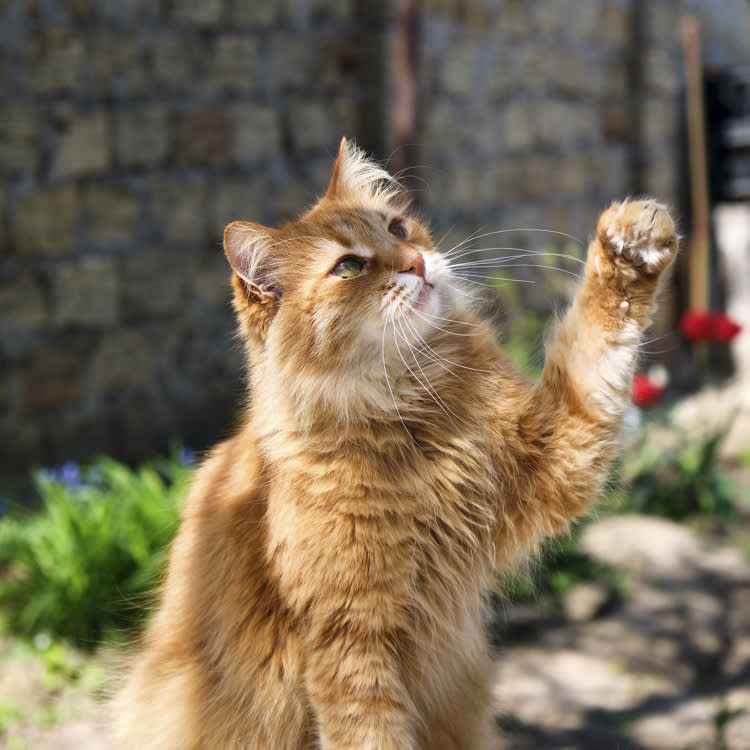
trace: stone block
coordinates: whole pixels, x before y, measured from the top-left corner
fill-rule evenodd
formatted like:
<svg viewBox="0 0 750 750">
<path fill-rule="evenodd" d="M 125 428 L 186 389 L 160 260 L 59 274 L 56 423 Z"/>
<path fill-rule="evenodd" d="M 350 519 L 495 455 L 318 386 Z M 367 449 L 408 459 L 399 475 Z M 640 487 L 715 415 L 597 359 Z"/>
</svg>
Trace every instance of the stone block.
<svg viewBox="0 0 750 750">
<path fill-rule="evenodd" d="M 167 108 L 160 105 L 141 105 L 124 107 L 116 114 L 116 151 L 118 162 L 125 167 L 139 167 L 156 165 L 167 157 L 169 150 L 169 128 Z"/>
<path fill-rule="evenodd" d="M 525 168 L 525 159 L 511 159 L 504 157 L 489 167 L 493 199 L 495 203 L 509 203 L 517 200 L 520 194 Z"/>
<path fill-rule="evenodd" d="M 78 212 L 78 197 L 76 189 L 72 184 L 63 186 L 40 188 L 27 193 L 21 197 L 11 218 L 11 228 L 13 244 L 16 252 L 23 254 L 50 254 L 63 253 L 70 250 L 74 244 Z"/>
<path fill-rule="evenodd" d="M 564 15 L 565 9 L 563 4 L 558 0 L 538 0 L 532 7 L 532 17 L 535 29 L 544 36 L 551 36 L 557 34 L 564 24 Z"/>
<path fill-rule="evenodd" d="M 214 26 L 221 20 L 223 9 L 223 4 L 222 0 L 173 0 L 171 14 L 173 20 L 179 23 L 187 23 L 205 27 Z"/>
<path fill-rule="evenodd" d="M 197 244 L 202 242 L 205 236 L 207 193 L 205 184 L 201 180 L 182 177 L 160 177 L 153 180 L 150 186 L 152 206 L 152 220 L 160 234 L 170 241 Z"/>
<path fill-rule="evenodd" d="M 523 161 L 523 180 L 521 184 L 523 195 L 530 198 L 541 198 L 560 190 L 559 175 L 562 164 L 557 156 L 532 154 Z"/>
<path fill-rule="evenodd" d="M 211 236 L 221 237 L 225 226 L 232 221 L 239 220 L 247 220 L 252 221 L 263 215 L 262 207 L 265 195 L 268 191 L 267 186 L 259 179 L 234 179 L 221 181 L 213 192 L 214 198 L 211 222 L 209 232 Z M 274 190 L 274 203 L 277 198 Z"/>
<path fill-rule="evenodd" d="M 612 142 L 623 141 L 627 139 L 629 128 L 629 120 L 630 114 L 627 102 L 619 98 L 607 102 L 602 105 L 600 112 L 601 134 L 605 142 Z"/>
<path fill-rule="evenodd" d="M 585 101 L 574 101 L 551 97 L 535 102 L 533 109 L 533 119 L 535 135 L 540 143 L 547 146 L 561 148 L 567 148 L 576 143 L 588 142 L 594 140 L 597 134 L 599 124 L 597 114 Z"/>
<path fill-rule="evenodd" d="M 232 11 L 232 22 L 238 26 L 259 26 L 264 27 L 270 25 L 277 19 L 280 9 L 280 3 L 276 0 L 235 0 Z"/>
<path fill-rule="evenodd" d="M 457 138 L 456 134 L 458 123 L 454 105 L 447 97 L 437 97 L 425 102 L 425 109 L 423 115 L 425 141 L 441 151 L 447 151 L 450 147 L 455 145 Z"/>
<path fill-rule="evenodd" d="M 651 2 L 643 4 L 643 27 L 646 33 L 647 40 L 657 46 L 666 46 L 678 43 L 680 38 L 680 16 L 682 10 L 680 4 L 663 2 Z"/>
<path fill-rule="evenodd" d="M 680 84 L 679 72 L 676 59 L 666 50 L 659 48 L 652 48 L 645 51 L 642 58 L 642 73 L 647 88 L 652 91 L 672 96 L 677 94 Z"/>
<path fill-rule="evenodd" d="M 24 359 L 22 367 L 23 388 L 22 411 L 26 413 L 68 405 L 81 400 L 84 392 L 86 363 L 82 358 L 61 343 L 57 344 L 47 342 L 33 350 Z"/>
<path fill-rule="evenodd" d="M 65 131 L 60 134 L 51 172 L 52 179 L 69 179 L 94 174 L 108 169 L 111 165 L 110 144 L 110 124 L 108 116 L 102 111 L 88 113 L 83 113 L 74 117 Z"/>
<path fill-rule="evenodd" d="M 37 108 L 31 103 L 21 100 L 4 97 L 0 101 L 0 171 L 31 173 L 35 172 L 39 163 L 38 137 L 39 133 L 39 120 Z"/>
<path fill-rule="evenodd" d="M 56 30 L 46 32 L 35 39 L 28 46 L 26 52 L 26 61 L 30 69 L 31 86 L 35 92 L 45 94 L 73 92 L 78 89 L 86 60 L 86 53 L 84 37 L 79 37 L 66 30 Z"/>
<path fill-rule="evenodd" d="M 532 108 L 529 102 L 520 98 L 513 98 L 505 109 L 502 136 L 505 148 L 512 152 L 526 149 L 533 143 L 534 133 Z"/>
<path fill-rule="evenodd" d="M 191 112 L 181 113 L 174 118 L 174 146 L 175 162 L 179 165 L 201 164 L 218 165 L 228 163 L 232 147 L 231 136 L 231 127 L 227 110 L 222 105 Z"/>
<path fill-rule="evenodd" d="M 503 33 L 507 38 L 525 38 L 529 36 L 532 26 L 533 18 L 532 14 L 533 4 L 526 2 L 526 0 L 503 0 L 501 8 L 494 15 L 497 29 Z"/>
<path fill-rule="evenodd" d="M 87 18 L 91 15 L 94 4 L 94 0 L 58 0 L 58 4 L 65 9 L 70 16 L 75 19 L 80 20 Z"/>
<path fill-rule="evenodd" d="M 630 36 L 630 15 L 633 6 L 629 3 L 623 4 L 610 0 L 606 0 L 600 7 L 599 12 L 598 35 L 599 40 L 610 48 L 622 49 L 627 43 Z"/>
<path fill-rule="evenodd" d="M 143 61 L 144 45 L 141 37 L 134 35 L 109 31 L 97 31 L 91 36 L 89 63 L 95 87 L 102 93 L 112 93 L 118 95 L 130 94 L 143 91 L 146 86 L 146 78 Z"/>
<path fill-rule="evenodd" d="M 123 25 L 136 24 L 141 24 L 145 21 L 159 18 L 161 2 L 153 0 L 96 0 L 97 9 L 99 14 L 104 20 Z"/>
<path fill-rule="evenodd" d="M 225 34 L 218 37 L 213 58 L 213 68 L 212 79 L 222 88 L 228 91 L 241 92 L 248 92 L 259 88 L 259 67 L 260 57 L 257 38 L 235 34 Z M 272 45 L 276 35 L 271 36 Z"/>
<path fill-rule="evenodd" d="M 89 240 L 94 244 L 103 245 L 119 244 L 132 240 L 137 230 L 137 223 L 139 212 L 139 206 L 138 199 L 131 194 L 124 190 L 107 186 L 95 185 L 86 188 L 83 193 L 83 204 L 85 223 Z"/>
<path fill-rule="evenodd" d="M 124 287 L 125 313 L 129 317 L 160 315 L 177 311 L 183 306 L 189 273 L 189 262 L 184 253 L 166 252 L 161 248 L 154 246 L 131 253 L 125 260 Z"/>
<path fill-rule="evenodd" d="M 554 171 L 556 188 L 570 194 L 583 194 L 590 190 L 595 184 L 597 176 L 592 166 L 592 155 L 588 153 L 576 153 L 565 156 L 559 164 L 555 165 Z"/>
<path fill-rule="evenodd" d="M 232 290 L 230 282 L 231 270 L 223 253 L 219 252 L 210 255 L 206 254 L 194 259 L 192 266 L 193 284 L 191 297 L 207 305 L 216 306 L 226 305 L 231 298 Z"/>
<path fill-rule="evenodd" d="M 480 76 L 482 47 L 480 39 L 475 35 L 455 42 L 449 54 L 444 57 L 443 64 L 442 85 L 449 94 L 460 95 L 467 95 L 474 89 L 477 80 Z"/>
<path fill-rule="evenodd" d="M 550 55 L 549 51 L 533 41 L 524 45 L 518 54 L 519 61 L 516 84 L 527 90 L 543 88 L 547 83 L 547 65 Z"/>
<path fill-rule="evenodd" d="M 308 34 L 280 32 L 271 36 L 270 45 L 270 87 L 272 91 L 289 88 L 299 88 L 317 81 L 318 73 L 319 49 L 315 38 Z"/>
<path fill-rule="evenodd" d="M 668 204 L 675 204 L 677 196 L 677 183 L 678 173 L 675 156 L 671 153 L 666 153 L 658 157 L 651 157 L 643 169 L 642 179 L 645 192 Z"/>
<path fill-rule="evenodd" d="M 647 147 L 656 145 L 665 142 L 674 142 L 677 134 L 678 120 L 677 103 L 671 98 L 660 96 L 649 96 L 644 99 L 642 106 L 641 123 L 642 137 Z"/>
<path fill-rule="evenodd" d="M 596 158 L 592 160 L 592 168 L 594 172 L 594 183 L 600 197 L 601 208 L 607 205 L 610 201 L 623 198 L 629 191 L 630 175 L 628 149 L 626 143 L 610 145 L 597 152 Z"/>
<path fill-rule="evenodd" d="M 48 317 L 43 290 L 31 274 L 25 272 L 16 277 L 0 281 L 0 346 L 7 355 L 15 355 L 24 350 L 30 341 L 34 339 L 40 329 L 46 324 Z"/>
<path fill-rule="evenodd" d="M 274 223 L 282 223 L 294 218 L 311 203 L 311 191 L 309 182 L 299 179 L 292 179 L 273 187 L 273 197 L 271 203 L 271 218 Z M 325 188 L 325 180 L 315 183 L 321 185 L 321 193 Z M 328 174 L 330 178 L 330 161 L 328 161 Z"/>
<path fill-rule="evenodd" d="M 600 30 L 599 23 L 600 6 L 603 0 L 563 0 L 565 17 L 565 29 L 569 37 L 574 40 L 597 41 Z"/>
<path fill-rule="evenodd" d="M 190 87 L 195 84 L 196 71 L 205 67 L 204 52 L 200 45 L 196 45 L 195 41 L 190 35 L 170 34 L 159 38 L 156 42 L 153 49 L 153 71 L 155 78 L 160 84 L 172 88 L 181 88 Z"/>
<path fill-rule="evenodd" d="M 544 58 L 544 76 L 547 82 L 564 94 L 593 94 L 588 69 L 590 65 L 584 60 L 580 50 L 574 50 L 566 47 L 557 49 Z"/>
<path fill-rule="evenodd" d="M 53 277 L 54 317 L 55 323 L 62 326 L 69 325 L 79 325 L 101 327 L 115 324 L 119 316 L 119 275 L 113 258 L 106 257 L 86 257 L 59 264 L 54 270 Z"/>
<path fill-rule="evenodd" d="M 241 103 L 233 106 L 231 112 L 232 134 L 231 144 L 233 161 L 243 164 L 252 164 L 264 159 L 272 158 L 279 153 L 281 147 L 280 140 L 280 124 L 273 109 L 253 104 Z"/>
<path fill-rule="evenodd" d="M 138 328 L 128 328 L 114 331 L 103 336 L 99 348 L 94 357 L 94 370 L 97 393 L 105 395 L 115 391 L 147 386 L 151 379 L 154 366 L 154 356 L 144 331 Z"/>
<path fill-rule="evenodd" d="M 294 148 L 299 151 L 314 149 L 329 148 L 333 149 L 337 142 L 339 132 L 330 107 L 323 101 L 295 99 L 289 104 L 288 122 Z"/>
</svg>

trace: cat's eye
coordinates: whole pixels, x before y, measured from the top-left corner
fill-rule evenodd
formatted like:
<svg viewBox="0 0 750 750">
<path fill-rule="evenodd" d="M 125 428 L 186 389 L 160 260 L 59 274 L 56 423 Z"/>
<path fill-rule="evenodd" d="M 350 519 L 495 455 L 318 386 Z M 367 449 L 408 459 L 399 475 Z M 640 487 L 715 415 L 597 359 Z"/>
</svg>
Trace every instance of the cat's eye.
<svg viewBox="0 0 750 750">
<path fill-rule="evenodd" d="M 401 219 L 395 218 L 390 223 L 388 227 L 388 232 L 399 239 L 404 240 L 406 239 L 408 235 L 406 227 Z"/>
<path fill-rule="evenodd" d="M 352 278 L 360 274 L 365 269 L 366 261 L 356 256 L 346 256 L 337 263 L 331 271 L 331 274 L 344 279 Z"/>
</svg>

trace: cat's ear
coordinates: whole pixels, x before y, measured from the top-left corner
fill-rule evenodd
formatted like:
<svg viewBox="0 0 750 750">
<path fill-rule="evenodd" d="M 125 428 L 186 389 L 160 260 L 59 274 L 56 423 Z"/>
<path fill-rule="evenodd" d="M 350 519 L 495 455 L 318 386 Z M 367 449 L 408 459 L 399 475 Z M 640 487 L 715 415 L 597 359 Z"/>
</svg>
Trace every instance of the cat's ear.
<svg viewBox="0 0 750 750">
<path fill-rule="evenodd" d="M 342 137 L 337 157 L 335 162 L 331 179 L 325 197 L 327 199 L 333 199 L 340 198 L 344 188 L 342 176 L 345 170 L 346 163 L 350 158 L 350 149 L 346 138 Z"/>
<path fill-rule="evenodd" d="M 272 294 L 279 298 L 281 297 L 281 287 L 271 259 L 270 248 L 273 242 L 271 230 L 258 224 L 237 221 L 231 223 L 225 228 L 223 240 L 224 250 L 233 272 L 246 284 L 248 292 L 255 294 Z"/>
</svg>

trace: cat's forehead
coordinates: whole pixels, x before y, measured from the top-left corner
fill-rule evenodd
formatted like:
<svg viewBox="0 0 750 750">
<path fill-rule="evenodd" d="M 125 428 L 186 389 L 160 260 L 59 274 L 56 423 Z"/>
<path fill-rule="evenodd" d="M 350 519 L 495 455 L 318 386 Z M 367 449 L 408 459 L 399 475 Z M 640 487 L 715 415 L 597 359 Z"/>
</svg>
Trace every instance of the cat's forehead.
<svg viewBox="0 0 750 750">
<path fill-rule="evenodd" d="M 317 212 L 311 217 L 320 230 L 321 235 L 334 240 L 350 241 L 354 239 L 362 239 L 386 231 L 388 224 L 398 212 L 394 210 L 390 211 L 360 207 L 358 208 L 336 209 Z"/>
</svg>

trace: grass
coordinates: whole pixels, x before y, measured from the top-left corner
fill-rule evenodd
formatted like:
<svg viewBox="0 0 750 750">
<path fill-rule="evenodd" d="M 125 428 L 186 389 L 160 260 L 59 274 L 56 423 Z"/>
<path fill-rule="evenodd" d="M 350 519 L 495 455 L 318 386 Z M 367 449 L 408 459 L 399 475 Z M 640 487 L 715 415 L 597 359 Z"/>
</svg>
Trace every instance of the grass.
<svg viewBox="0 0 750 750">
<path fill-rule="evenodd" d="M 35 480 L 42 504 L 40 512 L 11 511 L 0 520 L 0 605 L 6 629 L 30 638 L 43 633 L 91 648 L 117 633 L 127 632 L 138 625 L 145 609 L 146 595 L 158 581 L 165 559 L 165 551 L 174 534 L 189 471 L 177 458 L 148 463 L 135 470 L 106 457 L 82 471 L 69 465 L 61 472 L 38 471 Z"/>
</svg>

